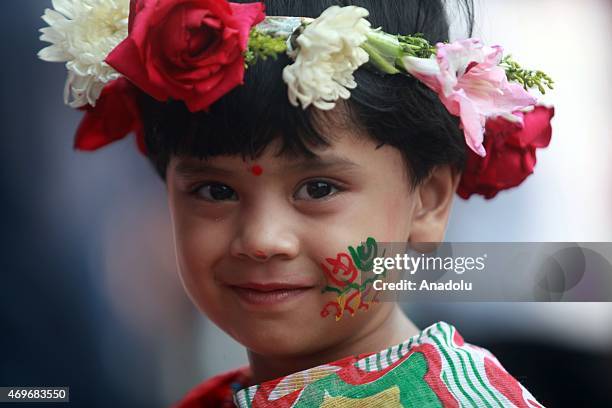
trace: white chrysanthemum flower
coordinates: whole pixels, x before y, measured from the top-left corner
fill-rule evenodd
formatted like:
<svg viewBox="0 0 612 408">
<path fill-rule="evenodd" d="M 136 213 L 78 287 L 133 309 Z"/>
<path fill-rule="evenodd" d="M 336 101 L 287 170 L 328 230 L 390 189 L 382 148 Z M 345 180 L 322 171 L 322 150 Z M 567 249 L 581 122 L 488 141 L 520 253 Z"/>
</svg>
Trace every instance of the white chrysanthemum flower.
<svg viewBox="0 0 612 408">
<path fill-rule="evenodd" d="M 50 26 L 41 29 L 41 40 L 52 44 L 37 53 L 40 59 L 51 62 L 65 62 L 69 72 L 64 94 L 65 103 L 74 108 L 81 107 L 88 104 L 94 106 L 105 84 L 121 76 L 104 61 L 107 56 L 128 34 L 129 0 L 52 0 L 53 9 L 46 9 L 42 18 Z"/>
<path fill-rule="evenodd" d="M 370 23 L 365 19 L 369 14 L 366 9 L 354 6 L 341 7 L 333 6 L 324 11 L 319 17 L 305 27 L 303 33 L 298 36 L 296 41 L 299 47 L 294 64 L 284 67 L 283 78 L 289 89 L 289 100 L 294 106 L 298 106 L 298 100 L 305 110 L 311 104 L 322 110 L 334 109 L 337 98 L 349 99 L 350 95 L 349 89 L 357 87 L 353 74 L 358 68 L 370 60 L 367 52 L 360 47 L 367 39 L 367 34 L 370 29 Z"/>
</svg>

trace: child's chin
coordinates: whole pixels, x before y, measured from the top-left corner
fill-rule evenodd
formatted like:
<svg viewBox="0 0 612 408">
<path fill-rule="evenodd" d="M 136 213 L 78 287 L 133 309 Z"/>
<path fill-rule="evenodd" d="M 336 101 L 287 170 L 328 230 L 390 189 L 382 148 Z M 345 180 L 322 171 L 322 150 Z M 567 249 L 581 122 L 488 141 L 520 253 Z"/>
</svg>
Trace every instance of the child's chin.
<svg viewBox="0 0 612 408">
<path fill-rule="evenodd" d="M 234 338 L 249 350 L 257 354 L 268 356 L 293 356 L 313 353 L 318 351 L 324 346 L 321 340 L 330 334 L 329 330 L 325 330 L 318 322 L 302 322 L 300 323 L 295 321 L 290 324 L 282 324 L 282 322 L 266 322 L 262 324 L 258 324 L 254 327 L 249 325 L 242 327 Z"/>
</svg>

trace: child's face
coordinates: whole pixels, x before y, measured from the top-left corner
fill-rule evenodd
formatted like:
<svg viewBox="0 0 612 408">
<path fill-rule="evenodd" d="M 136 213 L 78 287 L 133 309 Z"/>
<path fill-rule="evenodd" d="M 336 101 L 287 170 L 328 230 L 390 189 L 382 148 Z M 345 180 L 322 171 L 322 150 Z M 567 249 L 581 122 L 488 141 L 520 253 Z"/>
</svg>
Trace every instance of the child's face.
<svg viewBox="0 0 612 408">
<path fill-rule="evenodd" d="M 394 305 L 390 303 L 375 303 L 367 310 L 358 310 L 353 317 L 347 312 L 336 322 L 334 309 L 324 318 L 321 313 L 327 303 L 336 299 L 337 293 L 322 291 L 329 284 L 321 264 L 330 265 L 325 258 L 334 258 L 371 237 L 380 242 L 405 242 L 410 239 L 418 193 L 411 191 L 405 164 L 398 149 L 387 146 L 379 148 L 368 138 L 355 138 L 345 131 L 338 131 L 338 136 L 330 147 L 315 150 L 317 159 L 289 159 L 272 155 L 279 146 L 271 145 L 258 160 L 245 162 L 238 156 L 222 156 L 203 161 L 191 158 L 173 157 L 168 168 L 167 181 L 180 275 L 190 298 L 213 322 L 247 348 L 260 355 L 295 355 L 312 353 L 340 344 L 384 318 Z"/>
</svg>

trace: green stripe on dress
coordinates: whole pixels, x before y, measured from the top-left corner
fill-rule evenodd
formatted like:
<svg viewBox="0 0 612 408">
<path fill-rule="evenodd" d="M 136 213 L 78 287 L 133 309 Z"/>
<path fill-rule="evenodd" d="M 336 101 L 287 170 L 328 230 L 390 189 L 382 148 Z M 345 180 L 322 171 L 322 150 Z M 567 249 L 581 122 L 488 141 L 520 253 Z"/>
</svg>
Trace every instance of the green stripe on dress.
<svg viewBox="0 0 612 408">
<path fill-rule="evenodd" d="M 385 358 L 386 358 L 387 366 L 391 366 L 393 364 L 391 360 L 391 352 L 392 348 L 388 348 L 387 351 Z"/>
<path fill-rule="evenodd" d="M 251 388 L 250 387 L 246 389 L 246 403 L 248 408 L 251 408 L 252 406 Z"/>
<path fill-rule="evenodd" d="M 450 390 L 450 385 L 445 371 L 442 371 L 442 379 L 443 381 L 446 385 L 449 390 Z"/>
<path fill-rule="evenodd" d="M 488 400 L 484 398 L 480 391 L 474 384 L 471 378 L 468 374 L 466 363 L 461 353 L 455 351 L 452 345 L 452 340 L 446 332 L 440 323 L 437 323 L 437 328 L 443 335 L 449 345 L 451 345 L 449 348 L 454 352 L 456 356 L 458 356 L 461 363 L 461 367 L 465 378 L 472 391 L 477 394 L 481 401 L 483 401 L 488 408 L 492 408 L 492 407 Z"/>
<path fill-rule="evenodd" d="M 431 334 L 432 327 L 430 329 L 429 336 L 436 344 L 438 349 L 443 355 L 447 363 L 450 367 L 454 378 L 454 381 L 457 387 L 470 403 L 474 406 L 478 408 L 477 404 L 475 402 L 460 383 L 456 368 L 450 357 L 440 341 L 436 336 Z"/>
<path fill-rule="evenodd" d="M 467 350 L 463 349 L 460 347 L 452 347 L 459 351 L 464 352 L 467 357 L 472 368 L 477 378 L 483 389 L 485 389 L 488 393 L 495 401 L 501 408 L 505 407 L 504 406 L 497 397 L 491 387 L 487 386 L 484 382 L 481 375 L 479 370 L 477 368 L 474 360 L 471 353 Z M 451 329 L 451 340 L 453 335 L 452 328 Z"/>
<path fill-rule="evenodd" d="M 493 399 L 501 408 L 504 408 L 504 404 L 501 403 L 495 394 L 494 390 L 490 387 L 485 384 L 480 373 L 475 364 L 475 362 L 470 352 L 458 346 L 456 347 L 454 346 L 453 337 L 453 330 L 457 330 L 450 326 L 450 340 L 451 348 L 455 349 L 457 353 L 461 352 L 466 356 L 475 375 L 483 389 L 487 391 L 487 393 L 493 398 L 488 400 L 489 402 L 493 403 Z"/>
<path fill-rule="evenodd" d="M 482 386 L 493 398 L 498 405 L 502 408 L 505 406 L 499 401 L 499 400 L 492 389 L 485 384 L 480 374 L 475 365 L 475 363 L 472 358 L 470 353 L 467 354 L 467 355 L 473 370 L 475 373 L 478 380 Z"/>
</svg>

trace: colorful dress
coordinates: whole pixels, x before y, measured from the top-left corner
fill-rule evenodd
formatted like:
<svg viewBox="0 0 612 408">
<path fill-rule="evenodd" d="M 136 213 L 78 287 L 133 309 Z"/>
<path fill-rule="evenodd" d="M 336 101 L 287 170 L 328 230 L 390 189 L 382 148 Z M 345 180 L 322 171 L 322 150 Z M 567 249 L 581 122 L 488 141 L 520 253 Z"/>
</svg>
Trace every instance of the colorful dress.
<svg viewBox="0 0 612 408">
<path fill-rule="evenodd" d="M 466 343 L 452 325 L 440 321 L 402 343 L 376 353 L 369 353 L 348 357 L 260 384 L 247 387 L 251 375 L 247 366 L 215 377 L 194 388 L 175 408 L 218 407 L 263 408 L 274 407 L 338 408 L 343 407 L 510 407 L 527 408 L 542 407 L 530 393 L 502 367 L 498 360 L 488 350 Z"/>
</svg>

